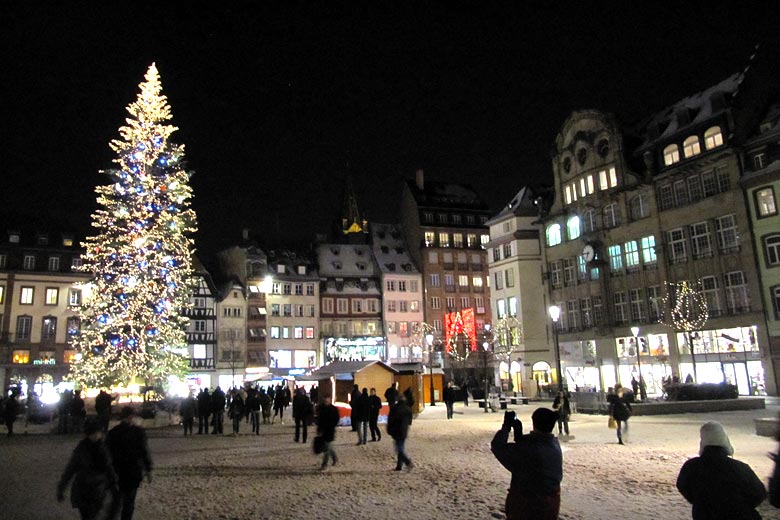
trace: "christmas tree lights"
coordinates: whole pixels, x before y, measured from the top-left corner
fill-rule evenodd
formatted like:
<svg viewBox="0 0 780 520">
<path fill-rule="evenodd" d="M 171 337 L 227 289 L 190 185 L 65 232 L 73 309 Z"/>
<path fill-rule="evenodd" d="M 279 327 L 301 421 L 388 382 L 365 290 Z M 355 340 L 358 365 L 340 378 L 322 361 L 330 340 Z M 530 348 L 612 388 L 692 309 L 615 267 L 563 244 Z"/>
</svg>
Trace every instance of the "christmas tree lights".
<svg viewBox="0 0 780 520">
<path fill-rule="evenodd" d="M 664 316 L 658 321 L 678 331 L 683 331 L 690 351 L 695 379 L 697 380 L 696 362 L 694 348 L 691 339 L 691 332 L 702 329 L 709 318 L 706 298 L 700 290 L 695 290 L 687 280 L 680 282 L 667 282 L 667 291 L 665 296 L 661 298 Z"/>
<path fill-rule="evenodd" d="M 128 383 L 137 377 L 149 385 L 162 383 L 171 375 L 183 375 L 186 370 L 186 327 L 189 320 L 181 313 L 187 308 L 193 285 L 191 258 L 193 251 L 192 235 L 196 230 L 196 216 L 190 205 L 192 193 L 189 183 L 190 174 L 183 168 L 184 146 L 170 142 L 169 137 L 178 128 L 167 123 L 172 117 L 156 66 L 151 64 L 136 100 L 127 107 L 130 116 L 119 130 L 121 138 L 112 140 L 110 146 L 117 156 L 114 160 L 118 169 L 101 172 L 111 179 L 110 183 L 96 187 L 98 207 L 92 217 L 92 226 L 98 230 L 82 244 L 85 249 L 82 270 L 93 275 L 90 285 L 91 289 L 80 309 L 81 329 L 71 342 L 78 352 L 69 377 L 80 384 L 92 387 L 103 387 Z"/>
</svg>

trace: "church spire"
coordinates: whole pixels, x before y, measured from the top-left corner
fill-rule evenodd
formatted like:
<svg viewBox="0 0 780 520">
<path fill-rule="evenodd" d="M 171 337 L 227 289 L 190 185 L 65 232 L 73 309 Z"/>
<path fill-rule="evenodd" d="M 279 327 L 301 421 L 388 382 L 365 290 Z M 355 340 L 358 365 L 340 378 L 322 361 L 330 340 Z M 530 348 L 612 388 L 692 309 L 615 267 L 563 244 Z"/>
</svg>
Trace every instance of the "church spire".
<svg viewBox="0 0 780 520">
<path fill-rule="evenodd" d="M 341 213 L 341 224 L 340 228 L 342 236 L 346 238 L 351 242 L 353 238 L 361 237 L 357 240 L 362 242 L 369 232 L 367 220 L 362 215 L 358 206 L 357 199 L 352 184 L 351 176 L 348 174 L 345 180 L 344 194 Z"/>
</svg>

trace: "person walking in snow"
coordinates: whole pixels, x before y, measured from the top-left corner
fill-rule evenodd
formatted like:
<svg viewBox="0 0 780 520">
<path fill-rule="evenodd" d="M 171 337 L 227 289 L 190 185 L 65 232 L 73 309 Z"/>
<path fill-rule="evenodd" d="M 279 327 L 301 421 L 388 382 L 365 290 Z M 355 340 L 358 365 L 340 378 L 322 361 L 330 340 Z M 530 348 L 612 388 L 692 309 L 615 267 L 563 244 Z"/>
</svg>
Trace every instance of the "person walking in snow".
<svg viewBox="0 0 780 520">
<path fill-rule="evenodd" d="M 234 390 L 229 408 L 228 415 L 232 420 L 232 435 L 235 436 L 239 435 L 240 423 L 244 413 L 244 400 L 240 392 Z"/>
<path fill-rule="evenodd" d="M 197 400 L 198 421 L 199 427 L 198 434 L 209 434 L 209 418 L 211 411 L 211 397 L 207 388 L 203 388 L 198 395 Z"/>
<path fill-rule="evenodd" d="M 78 509 L 82 520 L 93 520 L 97 517 L 105 505 L 106 497 L 110 495 L 115 502 L 118 497 L 117 476 L 114 469 L 109 451 L 104 441 L 104 435 L 100 422 L 96 419 L 89 419 L 84 422 L 84 437 L 75 448 L 57 486 L 57 501 L 64 502 L 65 492 L 69 483 L 73 480 L 70 490 L 70 498 L 72 507 Z"/>
<path fill-rule="evenodd" d="M 559 413 L 558 426 L 559 435 L 562 435 L 565 431 L 565 435 L 569 436 L 569 419 L 571 412 L 570 400 L 568 393 L 560 390 L 554 401 L 552 408 Z"/>
<path fill-rule="evenodd" d="M 179 409 L 180 414 L 184 430 L 184 434 L 185 436 L 193 434 L 194 418 L 197 408 L 197 402 L 191 393 L 182 399 Z"/>
<path fill-rule="evenodd" d="M 121 501 L 121 520 L 132 520 L 134 512 L 137 491 L 145 474 L 149 483 L 151 483 L 152 462 L 144 429 L 136 423 L 136 416 L 132 408 L 128 406 L 121 410 L 121 422 L 109 431 L 107 442 L 118 478 L 119 489 Z"/>
<path fill-rule="evenodd" d="M 351 431 L 357 432 L 358 430 L 357 408 L 361 393 L 357 384 L 354 384 L 350 394 L 350 404 L 351 410 L 350 415 Z"/>
<path fill-rule="evenodd" d="M 271 416 L 272 404 L 273 402 L 271 397 L 264 388 L 260 388 L 258 396 L 260 403 L 262 414 L 262 424 L 269 424 L 271 421 Z"/>
<path fill-rule="evenodd" d="M 327 395 L 323 397 L 323 402 L 318 406 L 317 433 L 322 438 L 324 443 L 323 457 L 320 469 L 322 471 L 327 470 L 329 460 L 332 460 L 332 465 L 336 465 L 338 458 L 333 448 L 333 443 L 335 439 L 336 428 L 339 422 L 339 411 L 332 403 L 331 397 Z"/>
<path fill-rule="evenodd" d="M 354 409 L 358 436 L 358 445 L 365 444 L 367 443 L 368 425 L 370 418 L 370 400 L 367 388 L 363 388 L 357 399 Z"/>
<path fill-rule="evenodd" d="M 370 440 L 373 442 L 381 440 L 381 433 L 378 427 L 378 419 L 382 406 L 382 401 L 376 394 L 376 389 L 371 387 L 369 398 L 369 427 L 372 439 Z"/>
<path fill-rule="evenodd" d="M 250 416 L 251 422 L 252 433 L 259 436 L 260 414 L 261 406 L 259 396 L 259 392 L 256 388 L 252 388 L 248 393 L 245 403 L 245 408 L 248 415 Z"/>
<path fill-rule="evenodd" d="M 307 394 L 303 388 L 297 388 L 293 397 L 292 404 L 292 412 L 295 425 L 295 429 L 294 442 L 298 443 L 301 438 L 303 443 L 307 443 L 308 421 L 312 413 L 312 404 Z"/>
<path fill-rule="evenodd" d="M 289 389 L 283 388 L 280 384 L 277 388 L 273 398 L 274 415 L 272 419 L 272 425 L 275 420 L 278 415 L 281 422 L 279 423 L 284 424 L 284 411 L 289 404 Z"/>
<path fill-rule="evenodd" d="M 446 407 L 447 415 L 447 419 L 452 419 L 454 413 L 455 391 L 453 387 L 452 381 L 448 381 L 446 386 L 443 392 L 443 399 Z"/>
<path fill-rule="evenodd" d="M 563 476 L 561 447 L 552 431 L 558 419 L 558 412 L 545 408 L 539 408 L 532 413 L 533 430 L 528 434 L 522 435 L 522 423 L 516 419 L 515 412 L 509 411 L 504 414 L 504 421 L 501 428 L 495 435 L 491 443 L 491 451 L 499 462 L 512 473 L 510 486 L 505 503 L 506 520 L 557 520 L 559 516 L 560 502 L 560 486 Z M 514 430 L 514 443 L 508 443 L 509 431 Z"/>
<path fill-rule="evenodd" d="M 400 394 L 397 401 L 394 406 L 391 406 L 388 418 L 387 429 L 388 434 L 393 438 L 395 451 L 397 456 L 397 461 L 395 471 L 400 471 L 404 465 L 410 470 L 413 466 L 413 462 L 408 456 L 405 449 L 405 444 L 412 421 L 413 415 L 411 407 L 407 404 L 407 400 L 405 394 Z"/>
<path fill-rule="evenodd" d="M 609 405 L 609 416 L 614 419 L 617 425 L 616 431 L 619 444 L 623 445 L 623 433 L 628 433 L 628 421 L 632 412 L 632 408 L 630 404 L 623 394 L 623 387 L 619 384 L 615 384 L 614 391 L 609 393 L 606 398 Z"/>
<path fill-rule="evenodd" d="M 700 440 L 699 457 L 695 457 L 685 462 L 680 470 L 676 484 L 678 490 L 692 506 L 692 519 L 697 520 L 715 520 L 760 519 L 761 515 L 754 509 L 766 498 L 767 494 L 763 484 L 749 465 L 732 458 L 734 451 L 729 439 L 721 424 L 714 422 L 707 422 L 700 428 Z"/>
</svg>

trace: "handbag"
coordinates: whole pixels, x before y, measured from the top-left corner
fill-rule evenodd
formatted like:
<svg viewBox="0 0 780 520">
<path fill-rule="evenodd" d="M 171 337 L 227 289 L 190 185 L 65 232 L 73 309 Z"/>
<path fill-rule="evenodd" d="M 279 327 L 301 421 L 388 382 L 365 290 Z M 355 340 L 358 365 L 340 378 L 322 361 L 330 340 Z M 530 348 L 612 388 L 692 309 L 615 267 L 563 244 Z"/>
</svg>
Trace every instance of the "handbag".
<svg viewBox="0 0 780 520">
<path fill-rule="evenodd" d="M 326 443 L 323 437 L 318 435 L 314 437 L 312 446 L 315 454 L 320 454 L 325 451 Z"/>
<path fill-rule="evenodd" d="M 611 429 L 617 429 L 617 423 L 614 417 L 609 417 L 608 422 L 608 428 Z"/>
</svg>

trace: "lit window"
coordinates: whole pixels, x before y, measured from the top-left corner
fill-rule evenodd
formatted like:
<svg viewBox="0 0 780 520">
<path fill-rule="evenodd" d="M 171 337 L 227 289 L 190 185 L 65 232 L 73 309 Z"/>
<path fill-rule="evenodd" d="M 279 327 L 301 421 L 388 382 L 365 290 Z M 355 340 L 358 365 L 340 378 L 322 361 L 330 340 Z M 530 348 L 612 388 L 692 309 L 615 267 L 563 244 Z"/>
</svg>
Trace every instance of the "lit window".
<svg viewBox="0 0 780 520">
<path fill-rule="evenodd" d="M 22 287 L 20 294 L 20 304 L 30 305 L 33 303 L 34 293 L 34 287 Z"/>
<path fill-rule="evenodd" d="M 486 248 L 487 245 L 490 241 L 490 235 L 488 234 L 481 234 L 480 237 L 480 241 L 482 248 Z"/>
<path fill-rule="evenodd" d="M 5 288 L 4 286 L 0 286 L 0 304 L 4 303 L 4 296 Z"/>
<path fill-rule="evenodd" d="M 709 128 L 704 134 L 705 148 L 707 151 L 723 144 L 723 137 L 719 126 Z"/>
<path fill-rule="evenodd" d="M 572 216 L 567 222 L 567 232 L 569 240 L 574 240 L 580 236 L 580 220 L 578 216 Z"/>
<path fill-rule="evenodd" d="M 461 287 L 468 287 L 468 275 L 459 275 L 458 278 L 458 285 Z"/>
<path fill-rule="evenodd" d="M 476 234 L 470 233 L 471 234 L 467 234 L 467 247 L 471 248 L 476 247 L 477 243 L 477 239 Z"/>
<path fill-rule="evenodd" d="M 655 246 L 655 239 L 653 235 L 649 235 L 651 236 L 643 237 L 641 240 L 643 263 L 646 265 L 651 264 L 655 264 L 657 261 Z"/>
<path fill-rule="evenodd" d="M 595 190 L 594 181 L 593 175 L 588 175 L 587 178 L 587 190 L 588 194 L 593 194 Z"/>
<path fill-rule="evenodd" d="M 697 155 L 701 152 L 698 136 L 690 136 L 684 140 L 683 145 L 683 149 L 684 157 L 687 158 Z"/>
<path fill-rule="evenodd" d="M 425 246 L 429 247 L 434 245 L 435 237 L 435 233 L 431 231 L 426 231 L 424 234 Z"/>
<path fill-rule="evenodd" d="M 667 166 L 677 163 L 680 159 L 679 150 L 678 146 L 675 144 L 671 144 L 665 148 L 663 153 L 664 161 L 664 165 Z"/>
<path fill-rule="evenodd" d="M 481 276 L 476 276 L 472 277 L 472 286 L 476 288 L 482 288 L 483 286 L 483 280 Z"/>
<path fill-rule="evenodd" d="M 58 296 L 59 290 L 56 288 L 46 288 L 45 295 L 45 305 L 57 305 L 58 301 Z"/>
<path fill-rule="evenodd" d="M 618 183 L 617 180 L 616 169 L 612 166 L 609 170 L 609 185 L 612 189 L 612 187 L 616 187 Z"/>
<path fill-rule="evenodd" d="M 561 225 L 556 223 L 549 226 L 546 231 L 547 237 L 547 246 L 554 246 L 559 244 L 562 242 L 561 231 Z"/>
<path fill-rule="evenodd" d="M 629 270 L 635 270 L 639 268 L 639 257 L 638 246 L 636 241 L 629 241 L 624 244 L 624 248 L 626 263 L 626 268 Z"/>
<path fill-rule="evenodd" d="M 449 234 L 445 232 L 441 232 L 440 234 L 439 232 L 439 246 L 442 247 L 450 247 Z"/>
<path fill-rule="evenodd" d="M 586 194 L 586 184 L 584 176 L 582 179 L 581 177 L 579 181 L 580 189 L 580 196 L 585 198 Z"/>
<path fill-rule="evenodd" d="M 304 330 L 302 326 L 295 326 L 293 330 L 293 335 L 294 339 L 303 339 L 304 334 Z"/>
<path fill-rule="evenodd" d="M 30 351 L 28 350 L 13 350 L 12 364 L 24 364 L 29 363 L 29 359 Z"/>
<path fill-rule="evenodd" d="M 759 217 L 764 217 L 777 214 L 776 202 L 774 195 L 773 188 L 768 187 L 756 191 L 755 195 L 757 211 Z"/>
<path fill-rule="evenodd" d="M 572 200 L 571 189 L 569 185 L 565 186 L 565 203 L 567 204 L 571 204 Z"/>
<path fill-rule="evenodd" d="M 609 184 L 608 180 L 607 171 L 603 170 L 599 172 L 599 189 L 602 190 L 606 190 L 609 188 Z"/>
<path fill-rule="evenodd" d="M 453 233 L 453 247 L 458 248 L 462 248 L 463 246 L 463 235 L 460 233 Z"/>
<path fill-rule="evenodd" d="M 305 328 L 305 338 L 308 339 L 313 339 L 315 335 L 314 332 L 314 327 L 313 327 L 310 326 Z"/>
<path fill-rule="evenodd" d="M 608 247 L 608 255 L 610 259 L 610 264 L 611 272 L 616 273 L 621 272 L 623 268 L 623 262 L 621 249 L 621 245 L 613 245 Z"/>
<path fill-rule="evenodd" d="M 81 290 L 75 289 L 69 289 L 69 299 L 68 303 L 72 306 L 79 306 L 81 303 L 81 298 L 82 294 Z M 202 308 L 206 305 L 201 305 Z"/>
</svg>

